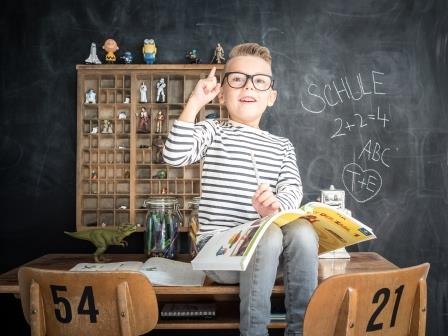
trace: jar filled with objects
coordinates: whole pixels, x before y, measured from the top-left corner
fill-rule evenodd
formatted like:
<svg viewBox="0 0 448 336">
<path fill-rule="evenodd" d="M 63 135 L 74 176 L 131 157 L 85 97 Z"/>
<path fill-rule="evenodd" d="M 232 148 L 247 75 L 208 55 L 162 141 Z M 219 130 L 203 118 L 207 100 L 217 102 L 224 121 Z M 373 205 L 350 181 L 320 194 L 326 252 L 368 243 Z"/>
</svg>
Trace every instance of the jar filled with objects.
<svg viewBox="0 0 448 336">
<path fill-rule="evenodd" d="M 182 218 L 182 217 L 179 211 L 179 204 L 176 198 L 172 197 L 154 197 L 144 201 L 144 205 L 148 210 L 145 224 L 144 249 L 146 254 L 151 257 L 155 256 L 169 258 L 171 259 L 175 257 L 177 251 L 178 235 L 178 231 Z"/>
</svg>

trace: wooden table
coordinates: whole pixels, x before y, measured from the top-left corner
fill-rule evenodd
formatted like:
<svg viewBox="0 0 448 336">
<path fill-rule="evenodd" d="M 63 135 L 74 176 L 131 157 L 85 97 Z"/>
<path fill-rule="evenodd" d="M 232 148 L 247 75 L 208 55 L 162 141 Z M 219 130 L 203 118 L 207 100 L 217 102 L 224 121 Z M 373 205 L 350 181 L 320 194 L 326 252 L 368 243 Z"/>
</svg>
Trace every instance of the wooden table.
<svg viewBox="0 0 448 336">
<path fill-rule="evenodd" d="M 166 302 L 216 302 L 217 306 L 216 319 L 210 320 L 159 320 L 156 329 L 239 329 L 238 297 L 239 291 L 239 285 L 220 285 L 207 280 L 203 287 L 174 287 L 154 286 L 159 304 L 159 310 Z M 375 252 L 353 252 L 350 259 L 319 259 L 319 283 L 332 275 L 361 272 L 374 272 L 399 268 Z M 24 265 L 39 268 L 58 270 L 68 270 L 77 264 L 83 262 L 92 262 L 92 256 L 88 254 L 48 254 L 27 263 Z M 19 288 L 17 276 L 18 268 L 12 270 L 0 275 L 0 293 L 7 293 L 19 295 Z M 144 261 L 148 258 L 143 254 L 109 254 L 105 256 L 112 262 L 127 261 Z M 279 279 L 273 289 L 272 300 L 283 301 L 284 290 L 282 279 Z M 285 322 L 274 322 L 269 325 L 270 328 L 285 328 Z"/>
</svg>

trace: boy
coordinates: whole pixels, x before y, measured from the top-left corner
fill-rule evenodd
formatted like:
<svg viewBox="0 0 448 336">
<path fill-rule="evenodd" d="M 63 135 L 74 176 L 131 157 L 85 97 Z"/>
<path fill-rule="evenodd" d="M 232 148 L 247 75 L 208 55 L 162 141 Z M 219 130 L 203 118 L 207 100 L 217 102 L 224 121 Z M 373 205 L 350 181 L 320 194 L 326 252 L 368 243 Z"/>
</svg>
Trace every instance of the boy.
<svg viewBox="0 0 448 336">
<path fill-rule="evenodd" d="M 199 80 L 179 118 L 174 123 L 166 142 L 163 155 L 166 163 L 177 166 L 187 165 L 203 159 L 203 170 L 201 182 L 201 198 L 199 208 L 199 229 L 197 243 L 199 248 L 216 232 L 262 217 L 281 210 L 299 207 L 302 197 L 302 187 L 293 146 L 289 140 L 259 129 L 259 122 L 266 108 L 274 104 L 277 94 L 273 87 L 270 51 L 255 43 L 247 43 L 234 47 L 229 55 L 222 84 L 217 83 L 214 67 L 206 79 Z M 308 301 L 317 284 L 318 247 L 317 236 L 309 223 L 302 220 L 283 227 L 271 226 L 260 242 L 245 272 L 227 271 L 207 271 L 207 276 L 219 283 L 240 283 L 240 334 L 254 336 L 268 334 L 267 325 L 270 321 L 270 298 L 280 260 L 284 273 L 286 317 L 287 325 L 284 335 L 301 335 L 304 312 Z M 221 123 L 214 120 L 207 120 L 194 124 L 195 118 L 200 109 L 218 95 L 221 104 L 226 104 L 230 121 Z M 258 186 L 251 158 L 253 152 L 262 183 Z"/>
</svg>

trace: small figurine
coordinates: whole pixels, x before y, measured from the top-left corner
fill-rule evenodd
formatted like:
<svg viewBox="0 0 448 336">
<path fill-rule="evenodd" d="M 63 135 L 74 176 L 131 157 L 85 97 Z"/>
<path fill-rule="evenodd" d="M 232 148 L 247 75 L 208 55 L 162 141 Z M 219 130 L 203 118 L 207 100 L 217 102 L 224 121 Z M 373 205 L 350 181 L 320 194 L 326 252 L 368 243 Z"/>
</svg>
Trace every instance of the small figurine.
<svg viewBox="0 0 448 336">
<path fill-rule="evenodd" d="M 90 133 L 93 134 L 97 134 L 98 132 L 98 127 L 93 127 Z"/>
<path fill-rule="evenodd" d="M 91 242 L 96 248 L 96 250 L 93 255 L 95 262 L 103 262 L 108 261 L 103 255 L 104 253 L 110 245 L 114 245 L 127 246 L 127 243 L 124 238 L 135 232 L 137 228 L 135 224 L 121 224 L 115 229 L 109 229 L 104 227 L 108 226 L 104 223 L 101 224 L 102 228 L 73 232 L 64 231 L 66 234 L 78 239 L 86 240 Z"/>
<path fill-rule="evenodd" d="M 220 44 L 219 42 L 216 47 L 214 52 L 214 56 L 211 63 L 215 62 L 218 64 L 224 63 L 225 61 L 224 54 L 224 50 Z"/>
<path fill-rule="evenodd" d="M 145 83 L 146 82 L 142 82 L 140 86 L 140 102 L 145 103 L 147 103 L 147 87 Z"/>
<path fill-rule="evenodd" d="M 150 64 L 154 64 L 157 51 L 157 49 L 155 43 L 156 42 L 152 39 L 145 39 L 144 41 L 144 45 L 142 49 L 144 59 L 145 63 Z"/>
<path fill-rule="evenodd" d="M 168 192 L 167 188 L 166 187 L 162 187 L 161 192 L 161 194 L 167 194 Z"/>
<path fill-rule="evenodd" d="M 120 49 L 119 48 L 115 40 L 111 39 L 107 39 L 102 47 L 105 51 L 106 52 L 105 61 L 107 63 L 115 63 L 116 61 L 116 59 L 115 52 Z"/>
<path fill-rule="evenodd" d="M 197 50 L 195 49 L 190 50 L 192 51 L 188 51 L 185 57 L 186 57 L 188 63 L 193 64 L 195 63 L 198 64 L 200 63 L 200 59 L 198 57 Z"/>
<path fill-rule="evenodd" d="M 152 178 L 157 179 L 165 179 L 167 177 L 167 173 L 166 170 L 162 169 L 158 171 Z"/>
<path fill-rule="evenodd" d="M 219 113 L 215 111 L 216 112 L 212 112 L 206 115 L 205 118 L 208 119 L 215 119 L 219 118 Z"/>
<path fill-rule="evenodd" d="M 85 95 L 85 104 L 96 104 L 96 92 L 92 89 L 88 89 Z"/>
<path fill-rule="evenodd" d="M 131 103 L 130 102 L 130 97 L 125 97 L 124 103 L 127 104 Z"/>
<path fill-rule="evenodd" d="M 112 124 L 109 120 L 105 119 L 103 122 L 103 127 L 101 133 L 106 134 L 111 134 L 113 133 Z"/>
<path fill-rule="evenodd" d="M 89 57 L 85 60 L 85 63 L 88 64 L 102 64 L 97 55 L 96 44 L 97 43 L 92 42 L 91 44 Z"/>
<path fill-rule="evenodd" d="M 127 116 L 125 111 L 120 111 L 118 115 L 118 119 L 120 120 L 124 120 L 127 119 Z"/>
<path fill-rule="evenodd" d="M 163 122 L 165 118 L 165 117 L 162 111 L 159 111 L 156 118 L 156 128 L 155 133 L 162 133 L 163 131 Z"/>
<path fill-rule="evenodd" d="M 96 180 L 97 178 L 97 174 L 95 170 L 92 170 L 91 175 L 91 179 L 92 179 Z"/>
<path fill-rule="evenodd" d="M 155 163 L 164 163 L 163 156 L 163 151 L 165 143 L 161 135 L 158 135 L 153 141 L 153 146 L 156 148 L 155 153 Z M 156 176 L 159 178 L 165 178 L 166 176 L 166 171 L 165 173 L 165 177 L 160 177 L 159 173 L 162 171 L 159 171 Z"/>
<path fill-rule="evenodd" d="M 166 84 L 164 78 L 161 78 L 157 83 L 156 85 L 157 89 L 157 96 L 156 101 L 159 102 L 163 102 L 167 101 L 164 99 L 166 98 L 165 93 Z"/>
<path fill-rule="evenodd" d="M 139 117 L 140 118 L 139 121 L 137 132 L 140 133 L 148 133 L 149 129 L 149 119 L 147 111 L 145 107 L 141 107 L 141 109 Z"/>
<path fill-rule="evenodd" d="M 133 56 L 131 52 L 129 51 L 125 51 L 127 52 L 123 52 L 125 53 L 120 57 L 123 63 L 126 64 L 131 64 L 133 60 Z"/>
</svg>

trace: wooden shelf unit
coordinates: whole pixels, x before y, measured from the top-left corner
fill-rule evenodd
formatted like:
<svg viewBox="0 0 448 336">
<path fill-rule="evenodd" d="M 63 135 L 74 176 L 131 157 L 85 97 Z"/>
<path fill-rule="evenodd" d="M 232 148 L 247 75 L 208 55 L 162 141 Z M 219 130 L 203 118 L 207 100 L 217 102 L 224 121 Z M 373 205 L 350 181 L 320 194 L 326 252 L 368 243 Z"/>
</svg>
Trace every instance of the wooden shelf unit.
<svg viewBox="0 0 448 336">
<path fill-rule="evenodd" d="M 178 168 L 157 162 L 155 144 L 160 135 L 164 141 L 174 121 L 178 118 L 198 80 L 206 77 L 213 66 L 217 67 L 216 75 L 220 81 L 224 65 L 199 64 L 159 65 L 77 65 L 77 208 L 76 221 L 77 231 L 95 227 L 114 227 L 123 223 L 132 223 L 141 224 L 139 230 L 143 231 L 147 210 L 142 203 L 151 196 L 171 196 L 177 198 L 183 221 L 180 231 L 187 231 L 187 225 L 190 213 L 189 202 L 196 196 L 200 196 L 200 185 L 201 167 L 200 163 Z M 221 119 L 228 119 L 226 108 L 221 106 L 216 98 L 202 109 L 198 115 L 198 120 L 204 120 L 208 114 L 214 113 Z M 147 133 L 139 131 L 139 114 L 143 106 L 148 111 L 149 124 Z M 167 85 L 165 90 L 166 102 L 160 103 L 156 102 L 157 89 L 156 84 L 163 77 Z M 140 86 L 143 81 L 147 87 L 147 102 L 140 102 Z M 96 103 L 86 103 L 86 92 L 92 88 L 96 94 Z M 160 110 L 164 118 L 161 129 L 156 129 L 156 118 Z M 158 178 L 158 172 L 166 170 L 166 178 Z M 111 130 L 104 126 L 108 120 L 111 125 Z M 126 115 L 125 119 L 118 118 L 120 113 Z"/>
</svg>

